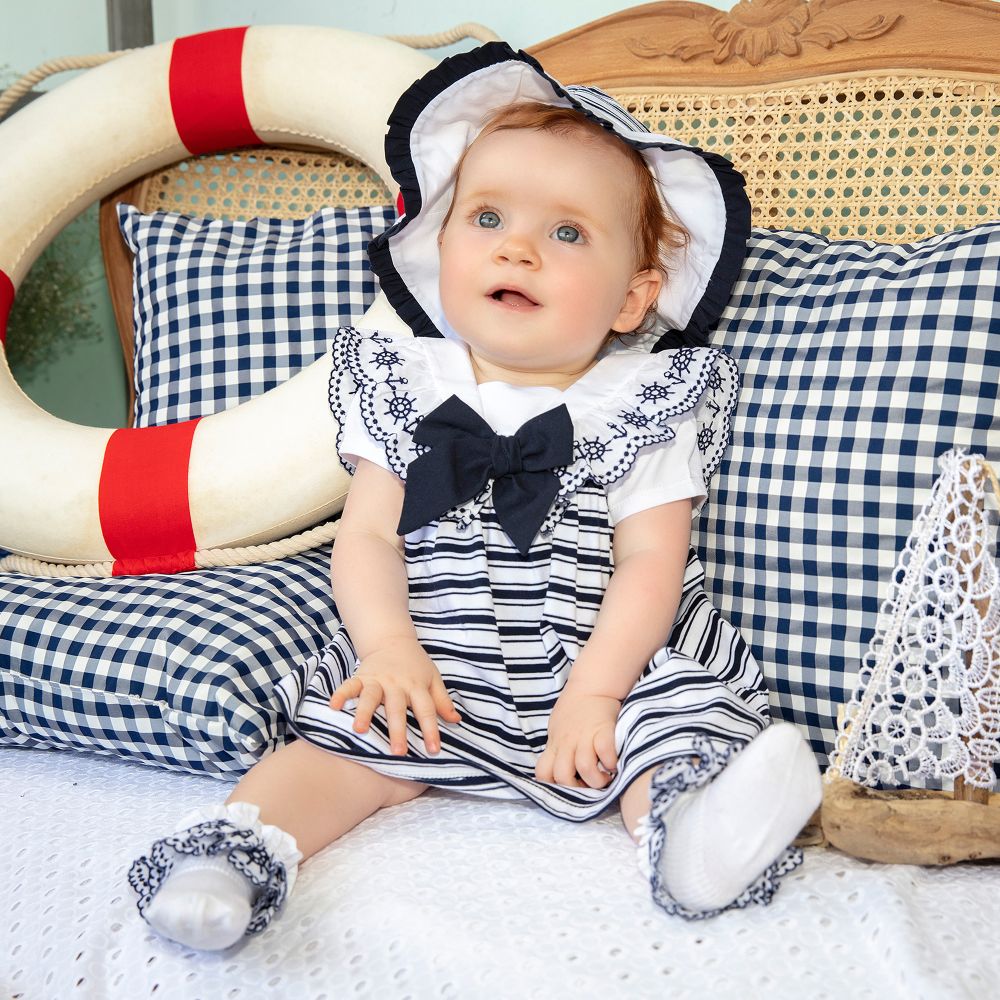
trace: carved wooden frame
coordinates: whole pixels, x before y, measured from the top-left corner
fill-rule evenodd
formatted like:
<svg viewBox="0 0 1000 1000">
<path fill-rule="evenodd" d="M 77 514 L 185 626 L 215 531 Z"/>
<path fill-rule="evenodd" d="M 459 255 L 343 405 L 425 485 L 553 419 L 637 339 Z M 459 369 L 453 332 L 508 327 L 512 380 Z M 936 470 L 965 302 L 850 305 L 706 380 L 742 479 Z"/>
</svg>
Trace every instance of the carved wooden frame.
<svg viewBox="0 0 1000 1000">
<path fill-rule="evenodd" d="M 554 77 L 567 84 L 587 83 L 604 88 L 700 85 L 714 90 L 873 71 L 948 72 L 972 78 L 1000 76 L 1000 4 L 991 0 L 791 0 L 741 0 L 729 12 L 684 0 L 666 0 L 624 10 L 554 37 L 528 49 Z"/>
</svg>

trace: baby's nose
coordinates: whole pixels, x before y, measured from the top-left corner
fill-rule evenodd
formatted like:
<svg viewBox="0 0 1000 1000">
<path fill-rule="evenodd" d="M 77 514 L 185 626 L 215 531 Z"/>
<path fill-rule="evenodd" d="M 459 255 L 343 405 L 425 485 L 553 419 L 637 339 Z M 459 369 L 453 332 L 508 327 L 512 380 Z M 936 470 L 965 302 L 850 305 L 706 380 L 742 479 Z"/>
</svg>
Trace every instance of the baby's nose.
<svg viewBox="0 0 1000 1000">
<path fill-rule="evenodd" d="M 495 252 L 496 258 L 510 263 L 531 265 L 537 263 L 539 254 L 533 240 L 522 234 L 511 233 L 499 244 Z"/>
</svg>

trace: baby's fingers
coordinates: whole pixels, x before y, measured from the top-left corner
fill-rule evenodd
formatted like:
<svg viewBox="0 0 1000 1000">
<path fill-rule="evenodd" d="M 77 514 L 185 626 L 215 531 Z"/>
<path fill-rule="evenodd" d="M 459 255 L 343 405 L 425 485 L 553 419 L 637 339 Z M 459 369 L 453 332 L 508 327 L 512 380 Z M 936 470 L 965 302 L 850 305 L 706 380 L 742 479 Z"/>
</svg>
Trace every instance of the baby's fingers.
<svg viewBox="0 0 1000 1000">
<path fill-rule="evenodd" d="M 363 686 L 361 681 L 357 676 L 349 678 L 336 689 L 330 699 L 329 703 L 330 707 L 339 710 L 343 708 L 347 701 L 358 697 L 362 690 Z"/>
<path fill-rule="evenodd" d="M 413 711 L 423 738 L 427 751 L 432 754 L 436 754 L 440 749 L 440 740 L 434 703 L 428 691 L 416 689 L 410 692 L 410 699 Z"/>
<path fill-rule="evenodd" d="M 592 788 L 603 788 L 609 780 L 598 768 L 597 757 L 592 747 L 588 747 L 585 743 L 581 742 L 577 748 L 575 758 L 576 771 L 583 780 L 586 785 Z"/>
<path fill-rule="evenodd" d="M 365 732 L 370 724 L 370 720 L 383 699 L 383 689 L 379 681 L 369 680 L 363 687 L 355 714 L 353 729 L 357 732 Z"/>
<path fill-rule="evenodd" d="M 554 784 L 553 766 L 555 757 L 555 752 L 551 742 L 549 742 L 536 762 L 535 773 L 535 777 L 537 781 L 545 783 Z"/>
<path fill-rule="evenodd" d="M 390 684 L 385 688 L 384 699 L 389 730 L 390 752 L 395 755 L 401 756 L 406 755 L 408 742 L 407 737 L 407 695 L 403 689 L 394 684 Z"/>
<path fill-rule="evenodd" d="M 600 763 L 608 774 L 612 774 L 616 772 L 618 765 L 618 760 L 615 745 L 615 728 L 610 726 L 600 730 L 595 736 L 594 747 Z"/>
<path fill-rule="evenodd" d="M 575 760 L 574 747 L 572 743 L 566 743 L 556 748 L 553 768 L 554 782 L 565 787 L 585 787 L 585 782 L 577 780 L 577 770 Z"/>
<path fill-rule="evenodd" d="M 448 693 L 442 678 L 438 676 L 432 683 L 431 694 L 437 712 L 443 719 L 453 722 L 461 722 L 461 717 Z"/>
</svg>

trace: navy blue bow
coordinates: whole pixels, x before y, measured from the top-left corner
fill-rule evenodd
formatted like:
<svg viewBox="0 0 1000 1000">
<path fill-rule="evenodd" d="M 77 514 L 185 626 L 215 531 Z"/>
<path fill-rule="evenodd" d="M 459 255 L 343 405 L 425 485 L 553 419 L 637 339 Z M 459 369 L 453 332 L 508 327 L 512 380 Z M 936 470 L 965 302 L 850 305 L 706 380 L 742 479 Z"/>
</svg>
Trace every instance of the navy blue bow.
<svg viewBox="0 0 1000 1000">
<path fill-rule="evenodd" d="M 472 408 L 453 395 L 423 418 L 413 436 L 414 442 L 431 448 L 408 465 L 403 505 L 397 533 L 405 534 L 433 521 L 450 509 L 478 495 L 488 481 L 493 480 L 493 502 L 500 524 L 522 554 L 526 554 L 561 485 L 553 469 L 570 465 L 573 459 L 573 425 L 564 403 L 527 421 L 511 436 L 498 435 Z"/>
</svg>

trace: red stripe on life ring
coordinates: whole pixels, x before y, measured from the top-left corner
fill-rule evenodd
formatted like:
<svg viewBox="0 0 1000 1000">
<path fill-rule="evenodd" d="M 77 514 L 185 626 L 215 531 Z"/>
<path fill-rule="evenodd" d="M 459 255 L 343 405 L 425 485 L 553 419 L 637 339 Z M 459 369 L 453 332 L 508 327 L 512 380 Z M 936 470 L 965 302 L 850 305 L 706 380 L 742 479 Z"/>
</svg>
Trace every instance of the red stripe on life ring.
<svg viewBox="0 0 1000 1000">
<path fill-rule="evenodd" d="M 141 573 L 172 573 L 194 569 L 195 541 L 189 506 L 188 471 L 192 441 L 199 419 L 157 427 L 121 429 L 114 432 L 107 443 L 99 487 L 99 515 L 105 543 L 115 559 L 113 576 Z"/>
<path fill-rule="evenodd" d="M 182 142 L 193 155 L 242 146 L 259 145 L 262 141 L 254 132 L 249 119 L 243 91 L 242 70 L 242 55 L 247 26 L 212 31 L 176 39 L 172 48 L 169 75 L 169 94 L 175 125 Z"/>
<path fill-rule="evenodd" d="M 5 343 L 6 332 L 8 319 L 14 299 L 15 291 L 12 281 L 7 274 L 0 270 L 0 344 Z"/>
</svg>

